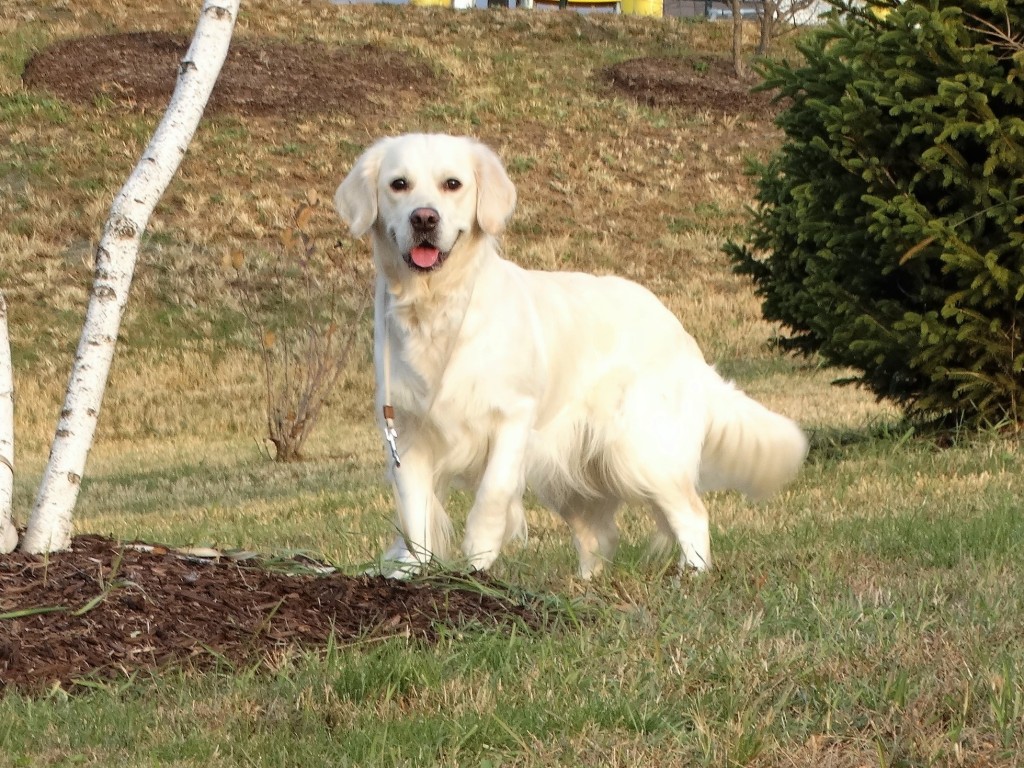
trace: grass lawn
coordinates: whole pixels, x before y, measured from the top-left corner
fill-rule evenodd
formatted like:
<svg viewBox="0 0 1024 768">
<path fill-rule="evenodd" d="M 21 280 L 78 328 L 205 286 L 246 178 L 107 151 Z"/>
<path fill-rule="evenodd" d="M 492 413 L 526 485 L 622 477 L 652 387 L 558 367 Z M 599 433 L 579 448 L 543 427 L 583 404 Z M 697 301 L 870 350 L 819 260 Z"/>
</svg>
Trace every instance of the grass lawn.
<svg viewBox="0 0 1024 768">
<path fill-rule="evenodd" d="M 718 367 L 767 404 L 800 420 L 813 439 L 807 467 L 790 490 L 760 505 L 726 493 L 709 499 L 716 570 L 691 580 L 644 552 L 650 522 L 640 509 L 623 514 L 624 543 L 615 563 L 591 584 L 578 581 L 567 528 L 531 502 L 529 543 L 505 552 L 494 569 L 501 579 L 572 605 L 579 620 L 547 634 L 453 632 L 433 646 L 402 638 L 272 656 L 249 668 L 175 669 L 69 694 L 59 688 L 34 699 L 9 691 L 0 698 L 0 766 L 442 765 L 447 766 L 1017 765 L 1024 750 L 1023 462 L 1018 443 L 993 435 L 965 436 L 942 448 L 902 424 L 897 413 L 858 390 L 831 385 L 842 373 L 778 355 L 750 284 L 732 273 L 719 245 L 738 232 L 752 194 L 743 163 L 766 156 L 782 139 L 765 114 L 644 104 L 609 86 L 605 69 L 636 57 L 681 57 L 710 78 L 729 43 L 728 25 L 567 13 L 472 11 L 333 5 L 312 0 L 300 3 L 243 2 L 235 42 L 341 49 L 371 69 L 377 50 L 426 79 L 385 89 L 359 84 L 360 69 L 324 70 L 352 80 L 354 107 L 250 115 L 227 108 L 206 117 L 147 234 L 76 516 L 76 530 L 172 544 L 313 551 L 353 572 L 376 556 L 390 535 L 391 501 L 382 480 L 383 452 L 374 424 L 367 316 L 353 361 L 300 463 L 281 465 L 266 460 L 260 352 L 221 262 L 235 250 L 256 261 L 276 254 L 293 209 L 313 190 L 326 200 L 360 151 L 380 135 L 416 130 L 474 134 L 498 149 L 519 189 L 520 203 L 504 243 L 508 257 L 531 267 L 619 273 L 649 286 L 675 311 Z M 112 90 L 79 98 L 23 84 L 22 74 L 31 56 L 66 38 L 146 30 L 190 35 L 200 3 L 178 0 L 7 1 L 0 10 L 0 284 L 10 308 L 16 391 L 16 518 L 23 524 L 45 462 L 88 297 L 92 255 L 108 208 L 162 112 Z M 308 224 L 321 248 L 353 268 L 345 290 L 361 291 L 369 252 L 324 208 Z M 457 526 L 468 499 L 457 495 L 450 504 Z"/>
</svg>

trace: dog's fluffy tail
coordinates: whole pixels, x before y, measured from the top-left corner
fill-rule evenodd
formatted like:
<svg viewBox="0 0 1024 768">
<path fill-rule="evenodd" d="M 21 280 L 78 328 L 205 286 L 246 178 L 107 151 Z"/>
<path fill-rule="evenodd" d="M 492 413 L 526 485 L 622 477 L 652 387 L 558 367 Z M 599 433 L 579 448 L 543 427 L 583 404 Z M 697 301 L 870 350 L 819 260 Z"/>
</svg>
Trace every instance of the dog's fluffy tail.
<svg viewBox="0 0 1024 768">
<path fill-rule="evenodd" d="M 770 410 L 746 395 L 729 382 L 719 379 L 718 385 L 712 388 L 710 417 L 702 450 L 698 484 L 700 491 L 737 490 L 754 499 L 762 499 L 778 491 L 795 477 L 807 454 L 809 441 L 795 422 Z"/>
</svg>

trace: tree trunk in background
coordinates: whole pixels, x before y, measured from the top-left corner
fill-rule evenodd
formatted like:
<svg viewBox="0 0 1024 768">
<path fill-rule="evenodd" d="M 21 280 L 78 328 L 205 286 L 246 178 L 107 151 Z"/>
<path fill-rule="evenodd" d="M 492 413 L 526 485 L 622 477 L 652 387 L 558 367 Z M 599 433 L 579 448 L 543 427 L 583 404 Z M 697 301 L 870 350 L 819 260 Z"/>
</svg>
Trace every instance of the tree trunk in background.
<svg viewBox="0 0 1024 768">
<path fill-rule="evenodd" d="M 732 33 L 732 55 L 734 71 L 737 78 L 743 79 L 746 75 L 746 68 L 742 56 L 742 25 L 741 4 L 740 0 L 731 0 L 731 5 L 733 22 Z"/>
<path fill-rule="evenodd" d="M 85 322 L 48 463 L 21 548 L 32 554 L 65 549 L 70 545 L 72 516 L 92 441 L 135 266 L 140 240 L 155 206 L 172 179 L 191 140 L 226 57 L 240 0 L 205 0 L 192 42 L 180 65 L 177 84 L 165 114 L 142 157 L 112 205 L 95 258 L 94 283 Z"/>
<path fill-rule="evenodd" d="M 13 502 L 14 459 L 13 374 L 8 332 L 7 308 L 4 296 L 0 292 L 0 554 L 6 554 L 14 550 L 18 543 L 18 536 L 12 520 Z"/>
<path fill-rule="evenodd" d="M 778 13 L 778 0 L 764 0 L 761 9 L 759 17 L 759 38 L 757 50 L 757 55 L 763 57 L 768 55 L 770 50 L 773 25 Z"/>
</svg>

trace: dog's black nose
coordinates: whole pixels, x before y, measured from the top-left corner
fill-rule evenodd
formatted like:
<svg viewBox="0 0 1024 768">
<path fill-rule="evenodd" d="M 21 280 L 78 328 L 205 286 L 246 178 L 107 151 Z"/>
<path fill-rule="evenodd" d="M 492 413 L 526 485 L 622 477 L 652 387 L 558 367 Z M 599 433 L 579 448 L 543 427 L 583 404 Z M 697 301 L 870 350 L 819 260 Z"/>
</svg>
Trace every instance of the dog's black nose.
<svg viewBox="0 0 1024 768">
<path fill-rule="evenodd" d="M 410 222 L 413 228 L 420 232 L 431 232 L 436 229 L 440 219 L 439 213 L 434 208 L 422 207 L 414 210 L 410 216 Z"/>
</svg>

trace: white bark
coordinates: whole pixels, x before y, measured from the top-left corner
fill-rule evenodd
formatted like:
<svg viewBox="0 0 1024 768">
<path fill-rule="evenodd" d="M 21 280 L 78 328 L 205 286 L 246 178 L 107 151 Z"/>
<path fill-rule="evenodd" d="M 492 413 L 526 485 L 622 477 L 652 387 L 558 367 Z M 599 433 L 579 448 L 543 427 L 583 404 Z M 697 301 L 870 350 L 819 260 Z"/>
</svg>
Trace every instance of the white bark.
<svg viewBox="0 0 1024 768">
<path fill-rule="evenodd" d="M 14 433 L 13 373 L 8 333 L 7 308 L 3 294 L 0 291 L 0 554 L 6 554 L 14 550 L 18 542 L 18 536 L 12 520 L 13 498 Z"/>
<path fill-rule="evenodd" d="M 102 399 L 133 274 L 140 241 L 155 206 L 172 179 L 191 140 L 226 57 L 240 0 L 205 0 L 190 48 L 180 64 L 177 84 L 165 114 L 142 157 L 112 205 L 97 252 L 92 293 L 67 392 L 47 466 L 21 547 L 28 553 L 40 553 L 69 548 L 71 539 L 71 522 L 89 449 L 92 443 Z"/>
</svg>

